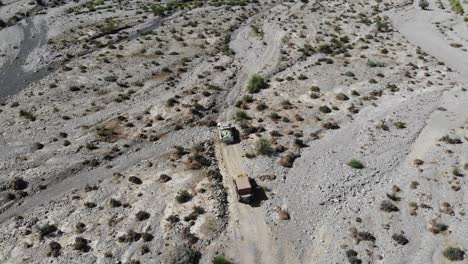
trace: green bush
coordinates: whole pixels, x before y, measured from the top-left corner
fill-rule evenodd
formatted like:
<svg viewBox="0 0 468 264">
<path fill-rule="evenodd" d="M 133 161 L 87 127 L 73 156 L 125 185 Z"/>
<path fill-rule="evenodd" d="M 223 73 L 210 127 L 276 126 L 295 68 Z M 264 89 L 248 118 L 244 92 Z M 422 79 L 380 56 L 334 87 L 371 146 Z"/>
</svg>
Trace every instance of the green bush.
<svg viewBox="0 0 468 264">
<path fill-rule="evenodd" d="M 231 263 L 226 257 L 222 256 L 215 256 L 212 260 L 212 264 L 231 264 Z"/>
<path fill-rule="evenodd" d="M 409 241 L 404 235 L 400 234 L 393 234 L 392 237 L 392 239 L 396 241 L 396 243 L 400 244 L 401 245 L 405 245 L 410 242 Z"/>
<path fill-rule="evenodd" d="M 25 118 L 31 121 L 35 121 L 36 119 L 36 117 L 31 113 L 25 110 L 20 110 L 19 114 L 21 118 L 22 117 Z"/>
<path fill-rule="evenodd" d="M 395 212 L 399 211 L 398 207 L 394 205 L 391 201 L 387 200 L 383 200 L 380 206 L 380 210 L 381 210 L 385 212 Z"/>
<path fill-rule="evenodd" d="M 406 128 L 406 123 L 402 122 L 398 122 L 394 123 L 394 124 L 397 129 L 402 129 Z"/>
<path fill-rule="evenodd" d="M 452 261 L 463 261 L 464 259 L 465 251 L 462 250 L 462 249 L 455 247 L 449 247 L 444 250 L 443 255 L 448 259 Z"/>
<path fill-rule="evenodd" d="M 420 5 L 421 9 L 426 10 L 429 6 L 429 2 L 426 0 L 419 0 L 419 7 Z"/>
<path fill-rule="evenodd" d="M 462 15 L 464 14 L 464 10 L 462 6 L 462 5 L 459 0 L 449 0 L 449 2 L 453 11 L 458 14 Z"/>
<path fill-rule="evenodd" d="M 199 260 L 201 254 L 190 247 L 186 245 L 180 245 L 172 248 L 168 250 L 165 258 L 165 262 L 163 263 L 170 264 L 197 264 Z"/>
<path fill-rule="evenodd" d="M 249 81 L 247 88 L 250 94 L 251 93 L 258 93 L 261 89 L 265 89 L 268 86 L 264 79 L 261 75 L 256 74 L 254 75 L 253 75 Z"/>
<path fill-rule="evenodd" d="M 186 190 L 183 190 L 179 191 L 176 197 L 177 202 L 180 203 L 185 203 L 191 200 L 192 199 L 192 195 Z"/>
<path fill-rule="evenodd" d="M 251 119 L 249 115 L 244 111 L 240 110 L 238 110 L 234 115 L 234 120 L 238 121 L 247 120 Z"/>
<path fill-rule="evenodd" d="M 265 138 L 259 138 L 256 143 L 256 150 L 258 155 L 266 155 L 268 156 L 273 154 L 274 152 L 274 150 L 272 146 L 271 141 Z"/>
<path fill-rule="evenodd" d="M 359 161 L 355 159 L 353 159 L 349 161 L 348 164 L 351 167 L 357 169 L 363 169 L 364 167 L 364 165 Z"/>
</svg>

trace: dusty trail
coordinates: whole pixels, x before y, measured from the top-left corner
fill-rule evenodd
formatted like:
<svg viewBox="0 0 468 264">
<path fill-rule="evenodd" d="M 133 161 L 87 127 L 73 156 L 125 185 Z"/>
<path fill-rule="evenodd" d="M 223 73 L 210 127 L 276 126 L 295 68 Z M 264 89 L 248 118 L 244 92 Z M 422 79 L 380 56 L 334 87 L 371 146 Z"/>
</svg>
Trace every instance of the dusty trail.
<svg viewBox="0 0 468 264">
<path fill-rule="evenodd" d="M 232 236 L 229 240 L 236 242 L 236 256 L 239 256 L 239 263 L 269 263 L 267 264 L 279 263 L 278 252 L 278 247 L 272 237 L 270 228 L 267 226 L 262 208 L 243 204 L 237 201 L 235 193 L 235 187 L 232 182 L 233 178 L 240 174 L 246 173 L 242 163 L 240 146 L 239 144 L 227 146 L 223 144 L 217 144 L 217 157 L 221 164 L 220 168 L 224 175 L 225 184 L 229 186 L 231 194 L 229 199 L 231 220 L 230 224 L 233 231 Z M 281 35 L 276 35 L 274 39 L 264 40 L 270 43 L 261 54 L 252 54 L 252 48 L 244 49 L 246 44 L 250 42 L 248 35 L 252 24 L 260 17 L 266 14 L 274 8 L 283 3 L 278 3 L 267 8 L 247 20 L 245 24 L 232 33 L 231 37 L 230 46 L 236 52 L 235 61 L 240 64 L 237 74 L 236 82 L 226 97 L 225 102 L 226 109 L 220 116 L 220 121 L 228 121 L 231 114 L 231 106 L 233 106 L 250 76 L 256 73 L 267 74 L 274 70 L 279 62 L 280 41 Z M 259 56 L 259 60 L 253 61 L 252 56 Z M 271 37 L 275 34 L 266 34 L 267 37 Z"/>
<path fill-rule="evenodd" d="M 234 192 L 235 188 L 232 181 L 233 178 L 240 174 L 245 173 L 241 160 L 241 156 L 238 144 L 226 146 L 218 143 L 217 148 L 218 159 L 222 161 L 223 166 L 221 166 L 224 176 L 225 182 L 230 188 L 230 210 L 232 219 L 231 223 L 234 231 L 231 240 L 236 243 L 237 253 L 239 257 L 239 263 L 279 263 L 276 255 L 277 251 L 277 247 L 272 238 L 270 232 L 271 232 L 264 219 L 264 213 L 260 207 L 254 207 L 244 204 L 238 202 Z"/>
</svg>

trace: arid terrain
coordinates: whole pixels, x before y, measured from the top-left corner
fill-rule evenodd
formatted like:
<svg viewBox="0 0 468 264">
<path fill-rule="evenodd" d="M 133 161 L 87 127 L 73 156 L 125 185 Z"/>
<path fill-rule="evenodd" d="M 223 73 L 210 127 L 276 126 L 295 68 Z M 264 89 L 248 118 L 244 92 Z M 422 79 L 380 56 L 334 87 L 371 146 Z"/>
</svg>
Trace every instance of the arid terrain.
<svg viewBox="0 0 468 264">
<path fill-rule="evenodd" d="M 331 0 L 269 1 L 229 0 L 192 1 L 102 0 L 0 0 L 0 263 L 158 263 L 171 264 L 212 263 L 267 264 L 300 263 L 468 263 L 468 22 L 468 0 Z M 256 188 L 251 204 L 238 202 L 234 178 L 247 174 Z M 238 135 L 233 145 L 219 141 L 217 123 L 230 121 Z"/>
</svg>

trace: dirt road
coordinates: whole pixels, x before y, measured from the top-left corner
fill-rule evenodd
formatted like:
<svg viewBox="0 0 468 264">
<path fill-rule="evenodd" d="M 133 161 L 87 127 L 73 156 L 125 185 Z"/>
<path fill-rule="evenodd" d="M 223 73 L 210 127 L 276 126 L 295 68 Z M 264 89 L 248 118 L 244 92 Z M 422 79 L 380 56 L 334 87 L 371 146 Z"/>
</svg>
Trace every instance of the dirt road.
<svg viewBox="0 0 468 264">
<path fill-rule="evenodd" d="M 220 168 L 223 175 L 225 183 L 229 188 L 229 199 L 231 220 L 229 229 L 233 231 L 230 238 L 231 241 L 235 241 L 236 245 L 234 251 L 239 263 L 246 263 L 250 264 L 259 263 L 269 263 L 267 264 L 277 263 L 277 255 L 276 245 L 271 236 L 270 230 L 265 221 L 263 210 L 259 207 L 255 208 L 245 204 L 239 203 L 234 192 L 235 189 L 232 180 L 236 176 L 245 172 L 241 159 L 241 153 L 239 148 L 239 144 L 231 145 L 227 146 L 221 143 L 217 144 L 217 157 L 220 162 Z"/>
</svg>

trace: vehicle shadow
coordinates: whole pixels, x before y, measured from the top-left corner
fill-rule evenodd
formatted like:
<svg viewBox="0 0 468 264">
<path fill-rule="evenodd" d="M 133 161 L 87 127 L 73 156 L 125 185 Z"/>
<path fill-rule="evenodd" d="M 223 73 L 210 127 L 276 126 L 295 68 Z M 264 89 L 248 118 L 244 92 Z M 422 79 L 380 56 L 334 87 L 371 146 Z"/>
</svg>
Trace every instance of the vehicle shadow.
<svg viewBox="0 0 468 264">
<path fill-rule="evenodd" d="M 259 207 L 262 203 L 263 201 L 268 200 L 268 197 L 264 189 L 258 185 L 254 179 L 251 179 L 251 183 L 254 189 L 254 193 L 253 198 L 250 204 L 251 207 Z"/>
<path fill-rule="evenodd" d="M 240 142 L 240 132 L 237 128 L 233 126 L 232 129 L 233 136 L 234 140 L 232 143 L 233 144 L 239 144 Z"/>
</svg>

